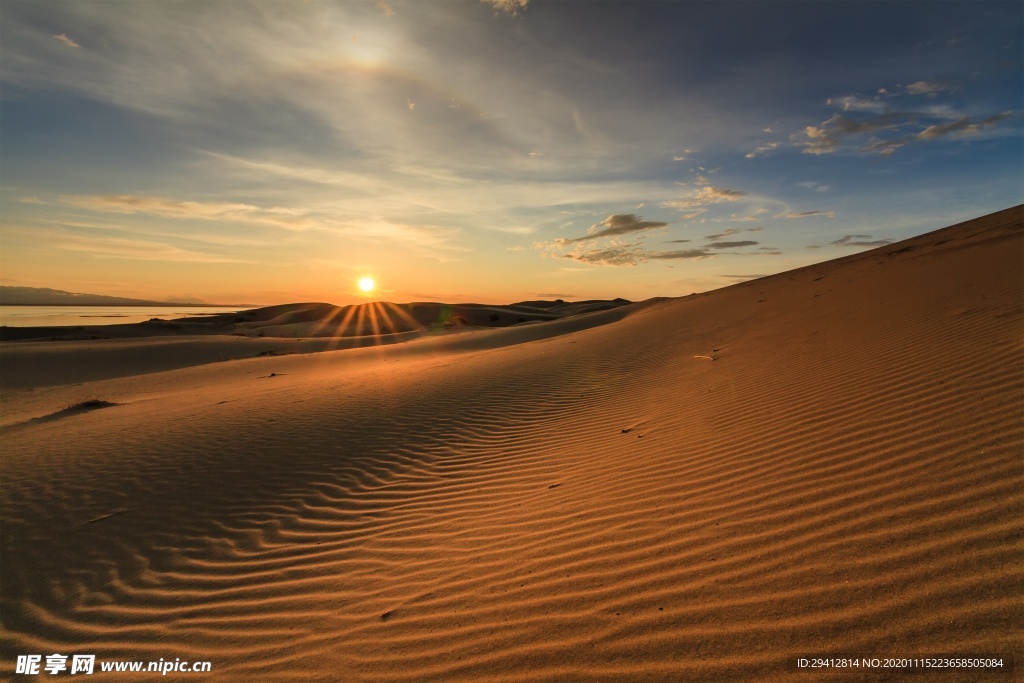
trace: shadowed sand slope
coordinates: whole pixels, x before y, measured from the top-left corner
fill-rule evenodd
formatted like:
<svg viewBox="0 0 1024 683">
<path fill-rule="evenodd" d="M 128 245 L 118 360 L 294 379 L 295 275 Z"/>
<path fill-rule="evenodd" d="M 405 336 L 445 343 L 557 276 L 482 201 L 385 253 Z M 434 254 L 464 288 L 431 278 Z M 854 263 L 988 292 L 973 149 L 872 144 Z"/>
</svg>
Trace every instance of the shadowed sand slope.
<svg viewBox="0 0 1024 683">
<path fill-rule="evenodd" d="M 250 359 L 91 383 L 74 389 L 117 405 L 3 429 L 2 489 L 4 672 L 18 653 L 96 653 L 100 659 L 209 659 L 215 680 L 511 681 L 576 680 L 829 680 L 789 669 L 789 660 L 807 654 L 1021 653 L 1022 649 L 1021 419 L 1024 244 L 1020 207 L 887 247 L 702 295 L 624 306 L 602 325 L 542 334 L 548 323 L 479 334 L 528 336 L 453 345 L 441 339 L 299 356 Z M 5 410 L 40 399 L 27 389 L 4 394 Z M 48 399 L 81 400 L 70 388 L 49 387 Z M 936 674 L 926 680 L 965 680 L 964 676 Z"/>
<path fill-rule="evenodd" d="M 609 310 L 631 303 L 624 299 L 569 302 L 558 301 L 530 301 L 507 305 L 420 303 L 397 304 L 377 301 L 340 307 L 327 303 L 293 303 L 220 314 L 170 319 L 153 318 L 142 323 L 84 326 L 42 327 L 0 327 L 0 341 L 57 341 L 61 342 L 149 337 L 182 337 L 224 335 L 243 337 L 275 338 L 375 337 L 362 345 L 389 343 L 388 336 L 442 329 L 471 327 L 500 328 L 521 324 L 557 320 L 582 314 Z"/>
</svg>

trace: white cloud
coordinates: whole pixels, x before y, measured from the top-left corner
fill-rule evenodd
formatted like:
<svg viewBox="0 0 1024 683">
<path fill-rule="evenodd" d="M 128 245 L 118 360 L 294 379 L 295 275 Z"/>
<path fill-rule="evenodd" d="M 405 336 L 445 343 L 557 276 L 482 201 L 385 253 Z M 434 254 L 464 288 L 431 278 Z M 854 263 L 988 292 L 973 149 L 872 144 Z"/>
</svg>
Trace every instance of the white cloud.
<svg viewBox="0 0 1024 683">
<path fill-rule="evenodd" d="M 71 48 L 78 48 L 82 47 L 64 33 L 52 35 L 52 37 L 58 40 L 67 46 Z"/>
<path fill-rule="evenodd" d="M 831 99 L 826 102 L 831 106 L 839 106 L 844 111 L 866 111 L 880 113 L 886 110 L 886 104 L 878 98 L 873 98 L 867 99 L 854 96 L 845 96 Z"/>
<path fill-rule="evenodd" d="M 706 205 L 730 201 L 735 201 L 746 195 L 744 191 L 726 188 L 710 187 L 701 188 L 689 197 L 681 199 L 669 200 L 660 203 L 661 208 L 669 208 L 689 212 L 695 209 L 699 209 Z M 687 217 L 691 218 L 697 214 L 692 214 Z"/>
<path fill-rule="evenodd" d="M 777 141 L 769 142 L 759 146 L 744 156 L 747 158 L 754 158 L 763 155 L 780 147 L 782 143 Z"/>
</svg>

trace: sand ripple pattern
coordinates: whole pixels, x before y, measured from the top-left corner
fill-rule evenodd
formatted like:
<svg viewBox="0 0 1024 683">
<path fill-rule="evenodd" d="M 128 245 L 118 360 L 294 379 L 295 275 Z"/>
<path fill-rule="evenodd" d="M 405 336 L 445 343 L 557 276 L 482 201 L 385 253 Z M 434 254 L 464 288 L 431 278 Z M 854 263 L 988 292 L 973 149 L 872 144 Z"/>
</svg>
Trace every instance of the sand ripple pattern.
<svg viewBox="0 0 1024 683">
<path fill-rule="evenodd" d="M 2 491 L 4 666 L 17 652 L 89 652 L 116 659 L 210 659 L 219 680 L 510 681 L 613 680 L 817 680 L 788 670 L 786 660 L 813 653 L 908 654 L 1022 652 L 1022 328 L 1021 212 L 1019 208 L 878 250 L 698 296 L 647 303 L 611 324 L 513 346 L 397 358 L 391 348 L 339 352 L 365 361 L 338 366 L 303 358 L 251 361 L 286 370 L 274 379 L 246 373 L 222 404 L 223 385 L 202 385 L 163 401 L 139 402 L 10 431 L 5 438 Z"/>
</svg>

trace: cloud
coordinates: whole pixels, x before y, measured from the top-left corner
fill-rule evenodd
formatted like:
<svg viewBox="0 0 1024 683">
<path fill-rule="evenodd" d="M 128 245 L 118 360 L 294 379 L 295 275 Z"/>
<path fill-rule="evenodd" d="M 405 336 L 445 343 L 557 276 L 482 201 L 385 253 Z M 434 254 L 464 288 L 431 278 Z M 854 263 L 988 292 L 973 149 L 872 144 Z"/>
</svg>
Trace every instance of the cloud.
<svg viewBox="0 0 1024 683">
<path fill-rule="evenodd" d="M 892 243 L 895 240 L 884 238 L 874 238 L 873 236 L 865 234 L 855 234 L 853 235 L 847 235 L 824 245 L 819 243 L 808 245 L 806 249 L 819 249 L 825 246 L 867 247 L 870 248 L 884 246 Z"/>
<path fill-rule="evenodd" d="M 452 242 L 460 229 L 453 226 L 420 224 L 377 216 L 354 217 L 343 213 L 333 204 L 320 205 L 313 211 L 278 206 L 266 208 L 243 203 L 186 201 L 174 199 L 128 195 L 66 195 L 58 198 L 64 204 L 103 213 L 151 216 L 189 221 L 208 221 L 212 223 L 241 224 L 299 233 L 309 231 L 332 233 L 363 242 L 379 242 L 407 247 L 443 262 L 452 261 L 451 252 L 472 250 Z M 512 229 L 508 231 L 519 234 L 529 229 Z"/>
<path fill-rule="evenodd" d="M 828 244 L 839 246 L 868 247 L 878 247 L 890 244 L 895 240 L 882 238 L 875 239 L 870 235 L 847 235 Z"/>
<path fill-rule="evenodd" d="M 44 205 L 49 202 L 42 200 L 35 196 L 27 196 L 15 200 L 20 203 L 26 204 L 39 205 Z"/>
<path fill-rule="evenodd" d="M 696 209 L 701 209 L 696 213 L 692 213 L 682 219 L 691 218 L 707 210 L 700 208 L 706 205 L 738 200 L 747 194 L 745 191 L 708 186 L 701 188 L 687 198 L 665 201 L 660 203 L 661 208 L 670 208 L 682 211 L 690 211 Z"/>
<path fill-rule="evenodd" d="M 780 147 L 782 143 L 777 141 L 775 142 L 769 142 L 759 146 L 751 152 L 746 154 L 745 157 L 749 159 L 761 156 Z"/>
<path fill-rule="evenodd" d="M 933 96 L 938 93 L 950 90 L 949 86 L 941 83 L 933 82 L 929 82 L 921 80 L 910 84 L 906 86 L 906 93 L 913 95 L 924 95 Z"/>
<path fill-rule="evenodd" d="M 977 134 L 981 129 L 995 127 L 1000 121 L 1013 117 L 1013 112 L 1008 111 L 986 117 L 980 121 L 972 122 L 970 117 L 965 116 L 946 124 L 929 126 L 917 134 L 917 140 L 930 140 L 954 133 L 959 137 L 966 135 Z"/>
<path fill-rule="evenodd" d="M 394 16 L 394 10 L 386 0 L 378 0 L 374 3 L 377 9 L 384 13 L 385 16 L 390 17 Z"/>
<path fill-rule="evenodd" d="M 815 181 L 804 181 L 802 182 L 797 182 L 795 186 L 819 192 L 823 192 L 828 191 L 832 186 L 821 184 Z"/>
<path fill-rule="evenodd" d="M 634 214 L 621 214 L 610 216 L 599 223 L 591 227 L 588 235 L 576 238 L 563 238 L 556 240 L 556 244 L 564 245 L 602 238 L 622 235 L 665 227 L 667 223 L 659 221 L 645 221 Z M 597 229 L 603 225 L 604 229 Z"/>
<path fill-rule="evenodd" d="M 734 213 L 730 215 L 730 220 L 737 222 L 751 222 L 763 220 L 765 218 L 764 214 L 768 214 L 770 211 L 766 208 L 762 207 L 753 211 L 752 214 L 745 216 L 740 216 Z M 756 228 L 749 228 L 745 231 L 757 231 L 763 229 L 761 226 Z"/>
<path fill-rule="evenodd" d="M 717 240 L 728 236 L 746 232 L 758 232 L 763 230 L 763 227 L 758 227 L 752 228 L 739 229 L 731 228 L 719 233 L 705 236 L 705 239 L 710 240 Z"/>
<path fill-rule="evenodd" d="M 570 259 L 595 265 L 605 265 L 616 266 L 637 265 L 645 261 L 643 252 L 633 249 L 628 246 L 587 249 L 579 249 L 561 256 L 561 258 Z"/>
<path fill-rule="evenodd" d="M 876 97 L 866 99 L 855 96 L 845 96 L 827 100 L 827 104 L 841 107 L 843 111 L 868 111 L 880 113 L 886 110 L 886 105 L 880 98 Z"/>
<path fill-rule="evenodd" d="M 601 246 L 586 244 L 579 244 L 566 254 L 547 254 L 552 257 L 575 260 L 593 265 L 614 266 L 636 266 L 651 260 L 675 260 L 708 258 L 717 255 L 705 249 L 672 250 L 658 251 L 647 250 L 637 243 L 617 243 Z"/>
<path fill-rule="evenodd" d="M 665 243 L 685 243 L 690 242 L 693 240 L 685 239 L 676 239 L 674 240 L 669 240 Z"/>
<path fill-rule="evenodd" d="M 1012 111 L 993 114 L 979 120 L 963 114 L 947 104 L 940 103 L 921 106 L 914 104 L 904 109 L 891 109 L 893 98 L 907 99 L 909 95 L 925 95 L 930 98 L 952 89 L 944 84 L 918 80 L 895 93 L 881 87 L 875 97 L 867 98 L 851 95 L 828 100 L 828 104 L 841 109 L 820 124 L 808 126 L 790 136 L 790 142 L 801 148 L 802 153 L 816 155 L 830 154 L 846 149 L 888 157 L 897 150 L 911 143 L 929 142 L 949 136 L 959 138 L 991 128 L 1014 115 Z M 756 150 L 747 157 L 758 155 Z"/>
<path fill-rule="evenodd" d="M 679 220 L 690 220 L 707 212 L 707 209 L 699 208 L 679 216 Z M 675 205 L 678 200 L 672 200 L 659 204 L 663 208 L 679 208 Z"/>
<path fill-rule="evenodd" d="M 756 245 L 760 243 L 756 241 L 743 240 L 745 241 L 735 241 L 713 242 L 705 245 L 705 248 L 714 249 L 720 249 L 737 248 Z"/>
<path fill-rule="evenodd" d="M 206 253 L 182 248 L 156 241 L 131 238 L 80 235 L 53 231 L 46 234 L 46 243 L 52 248 L 90 255 L 95 258 L 149 261 L 200 263 L 255 263 L 253 261 L 212 253 Z M 38 237 L 39 231 L 33 231 Z"/>
<path fill-rule="evenodd" d="M 881 130 L 895 130 L 898 126 L 895 115 L 890 113 L 880 114 L 871 119 L 859 120 L 844 116 L 837 113 L 817 126 L 808 126 L 801 132 L 791 136 L 791 140 L 796 141 L 799 146 L 804 146 L 803 153 L 817 155 L 833 153 L 839 149 L 841 143 L 844 138 Z"/>
<path fill-rule="evenodd" d="M 78 48 L 82 47 L 64 33 L 52 35 L 52 37 L 58 40 L 67 46 L 71 48 Z"/>
<path fill-rule="evenodd" d="M 824 216 L 830 218 L 834 218 L 837 214 L 833 211 L 822 211 L 793 212 L 784 213 L 775 215 L 776 218 L 803 218 L 817 216 Z"/>
<path fill-rule="evenodd" d="M 715 254 L 709 252 L 704 249 L 693 249 L 689 250 L 683 250 L 656 252 L 649 252 L 646 258 L 661 260 L 690 259 L 697 259 L 715 256 Z"/>
<path fill-rule="evenodd" d="M 492 5 L 497 10 L 505 12 L 517 16 L 520 10 L 525 10 L 528 4 L 529 0 L 481 0 L 483 3 Z"/>
<path fill-rule="evenodd" d="M 875 152 L 882 156 L 889 156 L 894 153 L 895 150 L 904 146 L 905 142 L 901 140 L 883 140 L 873 142 L 863 148 L 863 151 L 868 152 Z"/>
<path fill-rule="evenodd" d="M 263 208 L 248 204 L 221 202 L 200 202 L 129 195 L 66 195 L 59 198 L 62 203 L 91 211 L 127 214 L 146 214 L 169 218 L 226 221 L 256 222 L 292 230 L 313 227 L 301 217 L 304 211 L 281 207 Z"/>
<path fill-rule="evenodd" d="M 969 117 L 965 116 L 946 124 L 929 126 L 916 135 L 918 140 L 930 140 L 966 129 L 971 123 Z"/>
</svg>

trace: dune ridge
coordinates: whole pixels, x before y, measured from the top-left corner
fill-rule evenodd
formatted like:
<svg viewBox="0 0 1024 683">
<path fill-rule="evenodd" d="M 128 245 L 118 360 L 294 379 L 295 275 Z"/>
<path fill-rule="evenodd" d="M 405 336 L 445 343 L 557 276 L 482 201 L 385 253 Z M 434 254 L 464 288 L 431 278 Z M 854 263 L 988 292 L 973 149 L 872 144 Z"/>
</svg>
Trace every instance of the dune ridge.
<svg viewBox="0 0 1024 683">
<path fill-rule="evenodd" d="M 129 376 L 108 375 L 82 386 L 25 387 L 3 392 L 4 416 L 39 417 L 83 391 L 116 405 L 43 424 L 22 421 L 2 429 L 3 671 L 13 671 L 13 655 L 72 651 L 112 659 L 209 659 L 215 680 L 516 681 L 571 680 L 832 680 L 835 675 L 793 671 L 790 660 L 813 654 L 923 655 L 954 652 L 1021 656 L 1023 571 L 1021 534 L 1024 277 L 1022 207 L 1015 208 L 875 250 L 701 295 L 633 304 L 572 319 L 384 346 L 243 360 Z M 963 680 L 962 672 L 944 672 L 927 680 Z"/>
</svg>

